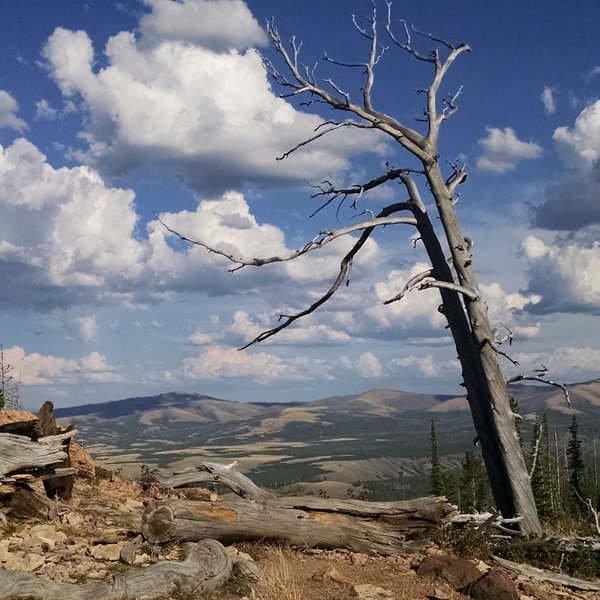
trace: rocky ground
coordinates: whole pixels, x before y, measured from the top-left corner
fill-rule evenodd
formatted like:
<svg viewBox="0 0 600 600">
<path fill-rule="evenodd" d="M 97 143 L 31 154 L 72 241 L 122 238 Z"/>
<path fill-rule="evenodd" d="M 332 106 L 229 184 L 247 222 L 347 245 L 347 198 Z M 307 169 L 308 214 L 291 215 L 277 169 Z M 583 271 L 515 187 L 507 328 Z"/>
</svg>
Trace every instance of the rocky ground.
<svg viewBox="0 0 600 600">
<path fill-rule="evenodd" d="M 217 591 L 204 596 L 192 596 L 179 593 L 160 600 L 191 600 L 203 598 L 218 600 L 328 600 L 359 598 L 365 600 L 389 598 L 411 600 L 459 600 L 468 597 L 490 600 L 529 600 L 600 599 L 599 592 L 583 592 L 531 581 L 524 577 L 514 578 L 489 564 L 454 558 L 433 547 L 424 555 L 374 557 L 342 551 L 299 550 L 268 543 L 255 543 L 232 547 L 228 550 L 253 560 L 262 574 L 259 580 L 233 580 Z M 179 558 L 178 545 L 150 546 L 137 535 L 136 526 L 146 503 L 152 497 L 164 495 L 165 491 L 152 486 L 145 491 L 140 484 L 113 476 L 112 480 L 96 477 L 77 480 L 72 500 L 65 504 L 57 504 L 57 517 L 48 522 L 6 520 L 0 538 L 0 561 L 3 569 L 29 572 L 61 582 L 80 583 L 106 579 L 130 569 L 140 569 L 159 560 Z"/>
</svg>

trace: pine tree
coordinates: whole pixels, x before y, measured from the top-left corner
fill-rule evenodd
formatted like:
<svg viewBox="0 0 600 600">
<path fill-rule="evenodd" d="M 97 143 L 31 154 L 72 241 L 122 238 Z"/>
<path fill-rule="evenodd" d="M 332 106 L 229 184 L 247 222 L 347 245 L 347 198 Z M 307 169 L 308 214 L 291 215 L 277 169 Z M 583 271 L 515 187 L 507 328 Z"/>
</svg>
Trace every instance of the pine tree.
<svg viewBox="0 0 600 600">
<path fill-rule="evenodd" d="M 435 424 L 433 420 L 431 420 L 431 430 L 430 435 L 431 449 L 430 462 L 431 460 L 430 475 L 430 491 L 433 496 L 442 496 L 446 495 L 445 477 L 440 464 L 439 457 Z"/>
<path fill-rule="evenodd" d="M 582 512 L 584 495 L 583 490 L 584 465 L 582 452 L 581 441 L 578 435 L 578 424 L 576 415 L 573 415 L 571 424 L 569 428 L 570 437 L 568 443 L 566 451 L 567 457 L 567 466 L 569 474 L 569 492 L 571 509 L 578 514 Z"/>
<path fill-rule="evenodd" d="M 461 510 L 469 511 L 473 510 L 478 511 L 482 511 L 490 508 L 491 502 L 491 494 L 488 480 L 482 458 L 473 451 L 466 451 L 462 464 L 460 483 L 460 506 Z"/>
</svg>

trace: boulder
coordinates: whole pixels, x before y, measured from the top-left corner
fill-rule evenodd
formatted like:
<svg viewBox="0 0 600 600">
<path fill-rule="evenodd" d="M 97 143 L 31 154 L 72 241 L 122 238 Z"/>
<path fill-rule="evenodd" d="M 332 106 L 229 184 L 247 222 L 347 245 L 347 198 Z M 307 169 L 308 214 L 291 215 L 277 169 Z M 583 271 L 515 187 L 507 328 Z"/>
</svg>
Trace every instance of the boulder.
<svg viewBox="0 0 600 600">
<path fill-rule="evenodd" d="M 519 594 L 513 581 L 505 572 L 497 568 L 493 568 L 489 572 L 474 583 L 466 590 L 473 600 L 519 600 Z"/>
<path fill-rule="evenodd" d="M 473 563 L 466 559 L 443 555 L 432 555 L 424 557 L 415 571 L 419 576 L 438 579 L 447 583 L 455 590 L 460 590 L 468 587 L 481 578 L 482 574 Z"/>
</svg>

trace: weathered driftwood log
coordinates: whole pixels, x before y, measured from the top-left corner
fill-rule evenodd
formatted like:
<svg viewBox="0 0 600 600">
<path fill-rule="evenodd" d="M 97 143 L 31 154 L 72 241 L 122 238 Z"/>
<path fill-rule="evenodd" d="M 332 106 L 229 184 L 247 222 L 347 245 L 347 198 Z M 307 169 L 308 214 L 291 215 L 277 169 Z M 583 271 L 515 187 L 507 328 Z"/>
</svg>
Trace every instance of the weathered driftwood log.
<svg viewBox="0 0 600 600">
<path fill-rule="evenodd" d="M 538 581 L 556 584 L 574 589 L 589 591 L 600 591 L 600 582 L 593 582 L 544 570 L 526 564 L 516 563 L 493 555 L 493 560 L 500 566 L 515 573 L 526 576 L 530 578 Z"/>
<path fill-rule="evenodd" d="M 130 600 L 142 598 L 149 600 L 165 597 L 178 590 L 186 594 L 198 594 L 214 590 L 227 581 L 232 571 L 232 560 L 221 544 L 213 540 L 206 540 L 197 544 L 187 544 L 183 547 L 184 558 L 182 562 L 168 561 L 160 562 L 142 570 L 132 569 L 124 575 L 115 576 L 111 582 L 97 582 L 82 584 L 72 584 L 53 582 L 43 577 L 18 571 L 0 570 L 0 600 L 32 599 L 39 600 Z"/>
<path fill-rule="evenodd" d="M 243 500 L 208 502 L 177 500 L 154 502 L 149 505 L 142 516 L 142 532 L 149 541 L 158 543 L 183 539 L 191 541 L 213 538 L 225 543 L 263 539 L 282 540 L 298 546 L 324 548 L 342 548 L 361 553 L 390 555 L 423 549 L 429 542 L 423 538 L 423 531 L 447 521 L 456 509 L 442 498 L 431 497 L 391 503 L 382 503 L 309 497 L 288 497 L 284 498 L 272 498 L 259 502 Z"/>
<path fill-rule="evenodd" d="M 222 485 L 230 489 L 240 497 L 245 499 L 258 501 L 269 498 L 274 498 L 273 494 L 255 485 L 252 481 L 237 470 L 237 461 L 227 465 L 209 462 L 203 462 L 199 466 L 180 473 L 177 473 L 169 477 L 160 478 L 157 483 L 166 487 L 179 487 L 201 482 L 207 482 Z"/>
<path fill-rule="evenodd" d="M 43 467 L 64 461 L 67 456 L 64 442 L 73 436 L 76 431 L 72 430 L 61 434 L 43 437 L 34 442 L 26 437 L 7 433 L 0 433 L 0 480 L 11 473 L 21 470 Z"/>
</svg>

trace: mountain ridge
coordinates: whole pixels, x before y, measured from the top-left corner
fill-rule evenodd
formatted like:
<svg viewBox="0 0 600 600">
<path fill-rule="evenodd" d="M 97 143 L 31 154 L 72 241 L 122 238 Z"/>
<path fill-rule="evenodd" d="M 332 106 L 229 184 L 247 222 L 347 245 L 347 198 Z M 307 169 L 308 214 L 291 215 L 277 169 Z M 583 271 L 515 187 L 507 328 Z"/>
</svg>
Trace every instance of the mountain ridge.
<svg viewBox="0 0 600 600">
<path fill-rule="evenodd" d="M 275 486 L 297 482 L 320 486 L 334 482 L 372 481 L 374 486 L 392 480 L 408 498 L 415 493 L 427 494 L 431 422 L 435 421 L 439 450 L 448 469 L 459 468 L 465 451 L 472 448 L 475 435 L 467 400 L 460 396 L 410 393 L 391 389 L 377 389 L 351 395 L 330 397 L 308 402 L 249 403 L 220 399 L 197 393 L 171 392 L 79 407 L 56 409 L 57 419 L 72 421 L 84 446 L 109 468 L 139 469 L 141 464 L 171 471 L 193 467 L 205 460 L 228 463 L 237 460 L 241 469 L 262 485 Z M 572 408 L 568 407 L 563 390 L 548 386 L 518 384 L 510 388 L 519 402 L 523 420 L 521 428 L 526 438 L 530 437 L 533 424 L 545 411 L 561 445 L 566 442 L 572 413 L 586 416 L 579 421 L 579 433 L 588 442 L 600 434 L 600 379 L 569 386 Z"/>
</svg>

